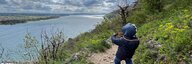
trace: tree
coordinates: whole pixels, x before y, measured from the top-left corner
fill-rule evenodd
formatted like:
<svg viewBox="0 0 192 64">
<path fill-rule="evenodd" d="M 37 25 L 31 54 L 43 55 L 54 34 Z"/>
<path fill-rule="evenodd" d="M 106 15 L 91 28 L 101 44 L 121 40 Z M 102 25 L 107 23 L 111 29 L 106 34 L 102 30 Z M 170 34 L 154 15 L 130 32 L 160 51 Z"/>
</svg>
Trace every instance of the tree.
<svg viewBox="0 0 192 64">
<path fill-rule="evenodd" d="M 25 44 L 24 48 L 25 47 L 26 52 L 25 57 L 28 61 L 31 61 L 35 64 L 37 63 L 40 64 L 52 64 L 54 63 L 49 63 L 56 60 L 61 60 L 61 57 L 59 56 L 63 56 L 60 54 L 66 54 L 61 52 L 64 50 L 61 48 L 62 45 L 65 41 L 65 37 L 63 33 L 61 32 L 56 32 L 54 35 L 53 33 L 50 37 L 46 32 L 44 33 L 41 34 L 41 39 L 39 42 L 33 35 L 32 37 L 30 33 L 27 33 L 27 34 L 24 39 Z M 37 60 L 39 61 L 34 61 L 34 63 L 33 60 Z"/>
<path fill-rule="evenodd" d="M 128 10 L 136 6 L 137 4 L 137 0 L 134 0 L 135 1 L 136 2 L 130 2 L 133 1 L 133 0 L 119 0 L 116 2 L 118 2 L 117 6 L 119 7 L 120 11 L 119 10 L 119 14 L 121 17 L 121 21 L 119 21 L 123 24 L 121 25 L 125 25 L 127 21 L 127 17 L 129 16 L 130 10 Z M 132 5 L 133 4 L 135 5 Z"/>
</svg>

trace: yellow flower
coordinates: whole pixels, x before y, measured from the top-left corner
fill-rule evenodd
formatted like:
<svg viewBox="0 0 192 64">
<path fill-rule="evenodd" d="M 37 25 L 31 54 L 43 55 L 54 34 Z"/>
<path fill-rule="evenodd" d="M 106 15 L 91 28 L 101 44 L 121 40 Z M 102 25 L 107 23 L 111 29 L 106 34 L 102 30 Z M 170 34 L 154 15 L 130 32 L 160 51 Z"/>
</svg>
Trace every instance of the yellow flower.
<svg viewBox="0 0 192 64">
<path fill-rule="evenodd" d="M 177 31 L 179 31 L 179 29 L 177 28 L 174 29 Z"/>
<path fill-rule="evenodd" d="M 186 18 L 190 17 L 190 15 L 185 15 L 185 19 Z"/>
<path fill-rule="evenodd" d="M 187 20 L 183 20 L 184 23 L 187 23 Z"/>
<path fill-rule="evenodd" d="M 189 18 L 192 19 L 192 16 Z"/>
<path fill-rule="evenodd" d="M 184 29 L 188 29 L 190 27 L 188 26 L 184 26 Z"/>
<path fill-rule="evenodd" d="M 188 12 L 188 10 L 184 10 L 184 12 Z"/>
<path fill-rule="evenodd" d="M 179 32 L 182 32 L 186 29 L 179 29 Z"/>
<path fill-rule="evenodd" d="M 168 23 L 165 25 L 169 26 L 173 24 L 172 23 Z"/>
<path fill-rule="evenodd" d="M 176 33 L 178 32 L 173 30 L 172 33 Z"/>
<path fill-rule="evenodd" d="M 160 28 L 164 26 L 162 25 L 159 26 Z"/>
<path fill-rule="evenodd" d="M 170 22 L 171 23 L 166 23 L 165 26 L 165 28 L 166 26 L 165 31 L 169 31 L 173 29 L 174 27 L 174 25 Z"/>
</svg>

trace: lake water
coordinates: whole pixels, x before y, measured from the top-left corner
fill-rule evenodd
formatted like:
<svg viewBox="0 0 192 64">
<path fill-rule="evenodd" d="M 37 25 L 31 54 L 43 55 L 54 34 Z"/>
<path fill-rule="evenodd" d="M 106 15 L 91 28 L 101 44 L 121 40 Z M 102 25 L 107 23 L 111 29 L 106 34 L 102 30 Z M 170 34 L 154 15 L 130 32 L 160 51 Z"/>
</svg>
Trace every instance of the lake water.
<svg viewBox="0 0 192 64">
<path fill-rule="evenodd" d="M 5 55 L 3 56 L 5 60 L 18 60 L 23 58 L 19 55 L 18 54 L 18 49 L 22 48 L 22 47 L 24 44 L 24 40 L 23 40 L 26 34 L 29 33 L 33 36 L 35 36 L 37 39 L 41 37 L 42 32 L 46 31 L 49 35 L 50 34 L 54 33 L 58 31 L 62 31 L 67 38 L 73 38 L 80 34 L 91 30 L 95 28 L 96 25 L 102 21 L 102 16 L 94 15 L 90 16 L 86 15 L 74 15 L 70 16 L 66 16 L 54 19 L 44 20 L 32 22 L 25 23 L 12 25 L 0 25 L 0 43 L 1 47 L 2 47 L 5 48 Z M 24 52 L 19 52 L 20 55 L 24 54 Z M 0 47 L 0 51 L 2 51 L 2 50 Z"/>
</svg>

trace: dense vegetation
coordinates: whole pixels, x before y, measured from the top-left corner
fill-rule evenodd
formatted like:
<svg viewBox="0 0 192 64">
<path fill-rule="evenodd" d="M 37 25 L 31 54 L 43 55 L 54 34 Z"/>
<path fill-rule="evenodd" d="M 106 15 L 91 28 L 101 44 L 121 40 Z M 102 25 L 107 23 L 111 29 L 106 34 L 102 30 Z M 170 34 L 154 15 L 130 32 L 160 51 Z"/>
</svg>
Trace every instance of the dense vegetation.
<svg viewBox="0 0 192 64">
<path fill-rule="evenodd" d="M 168 63 L 174 64 L 178 63 L 180 64 L 187 63 L 187 64 L 192 62 L 191 56 L 192 54 L 192 30 L 191 28 L 192 24 L 190 24 L 190 23 L 192 19 L 192 13 L 188 10 L 185 10 L 181 11 L 172 13 L 170 17 L 167 17 L 159 20 L 155 20 L 152 22 L 147 23 L 140 27 L 138 33 L 138 38 L 139 36 L 141 40 L 141 44 L 137 50 L 134 60 L 135 60 L 135 63 L 144 63 L 148 64 L 157 63 Z"/>
<path fill-rule="evenodd" d="M 192 63 L 192 30 L 192 10 L 191 5 L 192 7 L 192 1 L 190 0 L 138 0 L 139 4 L 136 7 L 136 8 L 131 11 L 129 17 L 127 17 L 128 21 L 127 22 L 135 23 L 138 27 L 138 31 L 137 36 L 141 39 L 141 43 L 134 56 L 134 63 L 139 64 L 152 64 L 156 63 L 159 64 L 163 64 L 188 63 Z M 58 42 L 62 43 L 62 46 L 59 46 L 59 48 L 54 48 L 55 46 L 49 46 L 52 48 L 50 52 L 53 52 L 53 54 L 49 54 L 51 53 L 44 51 L 46 50 L 42 50 L 42 53 L 49 53 L 45 55 L 41 54 L 40 53 L 39 63 L 45 64 L 48 63 L 52 64 L 55 63 L 63 63 L 82 64 L 89 63 L 91 62 L 86 59 L 91 53 L 96 53 L 103 52 L 111 46 L 109 42 L 110 42 L 110 36 L 114 33 L 120 31 L 122 26 L 120 22 L 119 24 L 120 19 L 119 15 L 114 14 L 110 14 L 112 18 L 105 17 L 103 22 L 101 24 L 97 25 L 95 29 L 90 32 L 88 32 L 84 33 L 73 39 L 69 39 L 68 41 L 64 43 L 59 41 L 63 39 L 65 38 L 60 38 L 61 33 L 58 36 L 46 37 L 52 44 L 48 44 L 48 45 L 58 44 Z M 57 49 L 57 53 L 54 53 L 54 49 Z M 45 43 L 46 41 L 47 39 L 45 39 Z"/>
<path fill-rule="evenodd" d="M 9 25 L 19 23 L 24 23 L 28 21 L 32 21 L 43 20 L 55 18 L 58 18 L 60 16 L 0 16 L 0 26 L 1 24 L 5 25 Z"/>
</svg>

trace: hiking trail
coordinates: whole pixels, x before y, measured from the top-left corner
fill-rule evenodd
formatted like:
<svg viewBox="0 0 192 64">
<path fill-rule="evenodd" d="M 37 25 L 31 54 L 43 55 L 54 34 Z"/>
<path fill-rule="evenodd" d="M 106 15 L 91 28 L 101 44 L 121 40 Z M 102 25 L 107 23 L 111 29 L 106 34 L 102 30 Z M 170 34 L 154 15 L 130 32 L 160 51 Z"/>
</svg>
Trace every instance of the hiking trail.
<svg viewBox="0 0 192 64">
<path fill-rule="evenodd" d="M 114 45 L 112 45 L 112 47 L 104 52 L 98 53 L 93 53 L 89 58 L 88 56 L 88 60 L 94 63 L 95 64 L 114 64 L 114 60 L 115 56 L 118 46 Z M 125 62 L 123 61 L 120 63 L 125 64 Z"/>
</svg>

